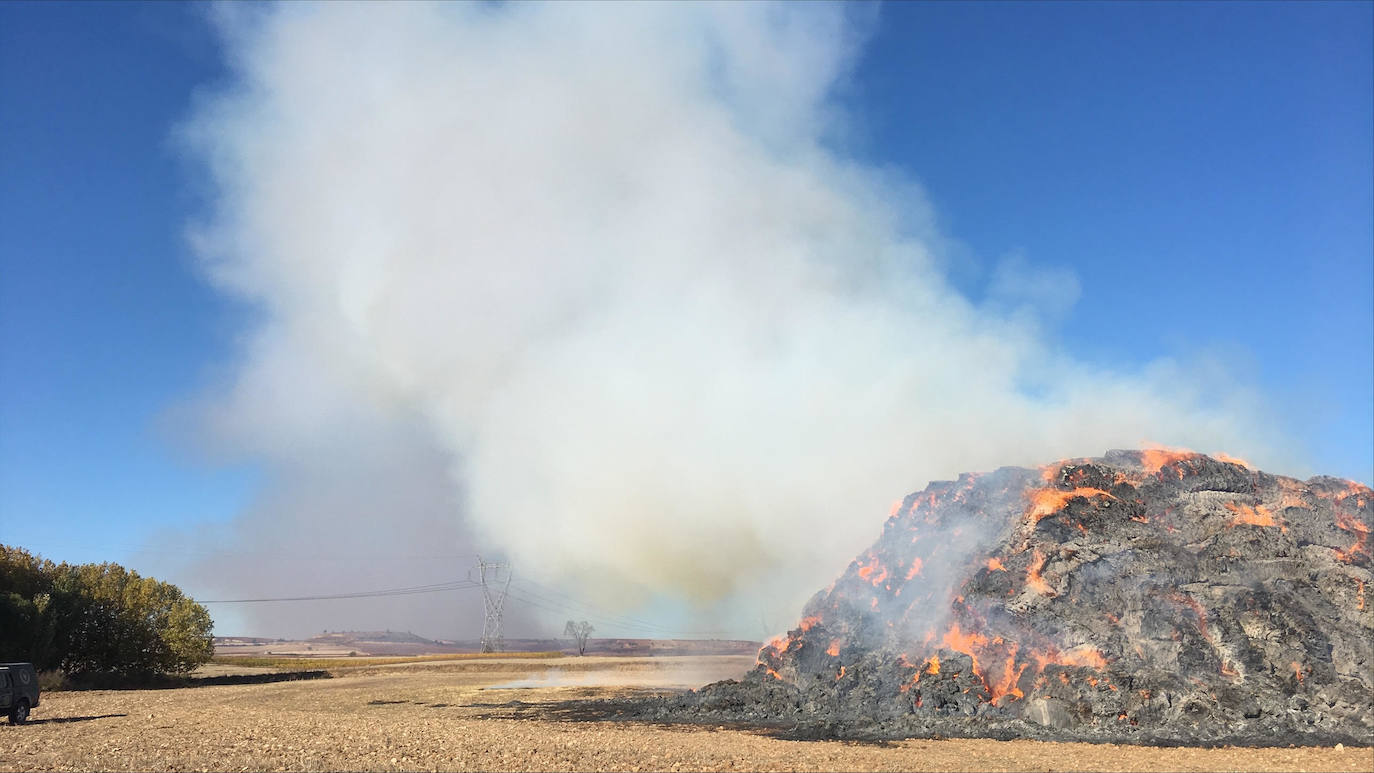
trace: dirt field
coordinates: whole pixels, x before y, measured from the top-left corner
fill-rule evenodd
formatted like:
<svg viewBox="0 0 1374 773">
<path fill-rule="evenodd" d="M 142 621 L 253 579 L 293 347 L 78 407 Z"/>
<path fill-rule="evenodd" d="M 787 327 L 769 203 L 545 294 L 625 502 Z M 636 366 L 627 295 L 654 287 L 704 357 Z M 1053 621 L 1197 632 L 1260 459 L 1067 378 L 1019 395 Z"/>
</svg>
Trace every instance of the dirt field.
<svg viewBox="0 0 1374 773">
<path fill-rule="evenodd" d="M 781 740 L 753 732 L 720 728 L 511 718 L 536 703 L 605 696 L 638 688 L 692 686 L 743 672 L 753 662 L 751 657 L 601 658 L 534 660 L 440 661 L 358 669 L 332 679 L 161 690 L 46 693 L 28 726 L 0 726 L 0 770 L 1032 770 L 1298 770 L 1368 771 L 1374 768 L 1374 749 L 1164 749 L 1078 744 L 947 740 L 909 741 L 886 745 Z"/>
</svg>

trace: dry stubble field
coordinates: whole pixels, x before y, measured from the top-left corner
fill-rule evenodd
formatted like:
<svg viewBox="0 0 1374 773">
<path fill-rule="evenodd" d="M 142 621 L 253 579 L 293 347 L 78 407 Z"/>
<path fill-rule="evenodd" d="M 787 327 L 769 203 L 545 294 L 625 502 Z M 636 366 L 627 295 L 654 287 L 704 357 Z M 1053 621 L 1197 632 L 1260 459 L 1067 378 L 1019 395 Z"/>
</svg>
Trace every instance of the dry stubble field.
<svg viewBox="0 0 1374 773">
<path fill-rule="evenodd" d="M 346 670 L 333 679 L 177 689 L 48 693 L 28 726 L 0 726 L 0 770 L 950 770 L 1297 770 L 1370 771 L 1374 762 L 1372 749 L 1167 749 L 1102 745 L 952 740 L 910 740 L 887 745 L 781 740 L 752 731 L 723 728 L 518 718 L 510 702 L 539 703 L 608 696 L 634 689 L 691 686 L 741 673 L 752 664 L 752 657 L 695 657 L 445 661 Z"/>
</svg>

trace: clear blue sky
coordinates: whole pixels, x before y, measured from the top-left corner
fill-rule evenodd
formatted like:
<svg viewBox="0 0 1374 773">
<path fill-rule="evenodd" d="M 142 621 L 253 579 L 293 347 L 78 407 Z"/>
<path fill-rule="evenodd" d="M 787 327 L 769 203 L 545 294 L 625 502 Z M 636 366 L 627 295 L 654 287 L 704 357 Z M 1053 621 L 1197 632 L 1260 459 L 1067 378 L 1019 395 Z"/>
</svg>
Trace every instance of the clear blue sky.
<svg viewBox="0 0 1374 773">
<path fill-rule="evenodd" d="M 1281 409 L 1274 421 L 1296 430 L 1314 469 L 1369 482 L 1374 476 L 1374 257 L 1374 5 L 1367 3 L 887 4 L 842 100 L 857 118 L 851 153 L 904 171 L 925 185 L 945 231 L 966 247 L 950 271 L 975 298 L 991 264 L 1012 252 L 1033 264 L 1069 267 L 1084 291 L 1060 330 L 1068 349 L 1089 362 L 1126 368 L 1160 357 L 1219 357 Z M 203 6 L 165 3 L 2 3 L 0 7 L 0 540 L 72 561 L 125 560 L 161 525 L 224 522 L 240 510 L 260 482 L 252 469 L 217 467 L 191 454 L 168 427 L 167 411 L 214 377 L 245 327 L 245 314 L 200 281 L 182 234 L 203 203 L 203 173 L 183 159 L 170 137 L 202 89 L 219 85 L 227 75 Z"/>
</svg>

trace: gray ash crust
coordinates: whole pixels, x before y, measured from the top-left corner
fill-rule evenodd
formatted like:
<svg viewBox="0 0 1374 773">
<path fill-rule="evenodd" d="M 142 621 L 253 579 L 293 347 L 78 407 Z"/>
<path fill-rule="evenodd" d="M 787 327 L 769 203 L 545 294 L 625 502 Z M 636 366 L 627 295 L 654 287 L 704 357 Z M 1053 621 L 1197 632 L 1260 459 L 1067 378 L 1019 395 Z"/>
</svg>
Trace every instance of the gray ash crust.
<svg viewBox="0 0 1374 773">
<path fill-rule="evenodd" d="M 1170 745 L 1369 745 L 1374 742 L 1374 593 L 1369 534 L 1374 522 L 1374 498 L 1367 486 L 1324 476 L 1298 481 L 1200 455 L 1113 451 L 1100 458 L 1063 462 L 1038 470 L 1011 468 L 934 484 L 906 498 L 884 525 L 880 539 L 804 607 L 802 624 L 760 651 L 758 666 L 747 675 L 671 696 L 603 702 L 596 711 L 608 718 L 755 726 L 786 737 L 885 740 L 913 737 L 1028 739 Z"/>
</svg>

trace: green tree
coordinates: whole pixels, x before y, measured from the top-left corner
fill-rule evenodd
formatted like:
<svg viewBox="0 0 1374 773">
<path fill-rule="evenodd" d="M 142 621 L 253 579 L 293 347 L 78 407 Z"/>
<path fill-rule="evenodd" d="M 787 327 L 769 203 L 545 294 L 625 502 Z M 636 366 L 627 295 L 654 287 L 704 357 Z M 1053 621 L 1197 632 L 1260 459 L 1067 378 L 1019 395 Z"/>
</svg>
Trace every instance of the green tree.
<svg viewBox="0 0 1374 773">
<path fill-rule="evenodd" d="M 21 549 L 0 545 L 0 659 L 29 660 L 41 669 L 58 669 L 71 673 L 110 672 L 125 674 L 184 673 L 207 661 L 212 653 L 211 620 L 205 608 L 188 598 L 174 585 L 147 578 L 113 563 L 73 565 L 52 563 L 31 555 Z"/>
</svg>

